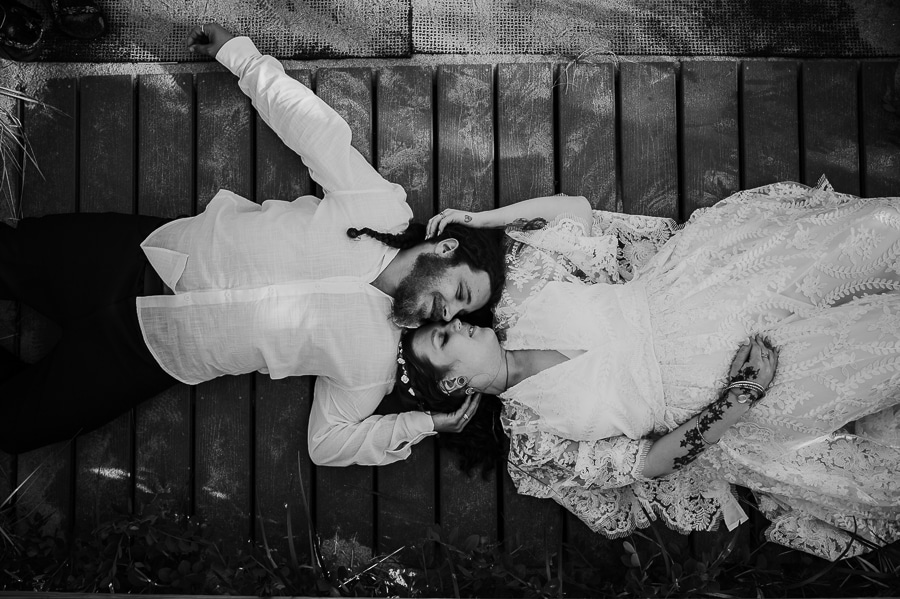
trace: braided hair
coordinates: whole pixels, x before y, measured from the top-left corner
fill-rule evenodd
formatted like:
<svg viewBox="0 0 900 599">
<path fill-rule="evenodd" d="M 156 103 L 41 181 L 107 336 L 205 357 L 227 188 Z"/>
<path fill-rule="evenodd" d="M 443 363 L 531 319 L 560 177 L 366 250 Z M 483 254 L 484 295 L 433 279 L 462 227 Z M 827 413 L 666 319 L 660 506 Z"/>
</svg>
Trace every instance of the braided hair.
<svg viewBox="0 0 900 599">
<path fill-rule="evenodd" d="M 408 249 L 417 245 L 425 241 L 426 229 L 424 224 L 416 222 L 410 222 L 408 226 L 403 232 L 396 234 L 388 233 L 377 231 L 367 227 L 359 228 L 351 227 L 347 229 L 347 234 L 349 238 L 356 239 L 362 235 L 366 235 L 390 247 L 401 249 Z"/>
<path fill-rule="evenodd" d="M 428 240 L 438 243 L 447 239 L 455 239 L 460 243 L 448 259 L 448 266 L 466 265 L 474 271 L 483 271 L 487 273 L 490 283 L 490 297 L 486 307 L 492 306 L 499 300 L 505 279 L 505 274 L 503 250 L 501 241 L 502 233 L 498 230 L 474 228 L 454 223 L 446 226 L 440 234 Z M 425 242 L 426 228 L 424 224 L 412 222 L 403 232 L 396 234 L 380 232 L 367 227 L 359 228 L 348 228 L 347 236 L 354 239 L 366 235 L 391 247 L 403 250 L 412 248 Z"/>
</svg>

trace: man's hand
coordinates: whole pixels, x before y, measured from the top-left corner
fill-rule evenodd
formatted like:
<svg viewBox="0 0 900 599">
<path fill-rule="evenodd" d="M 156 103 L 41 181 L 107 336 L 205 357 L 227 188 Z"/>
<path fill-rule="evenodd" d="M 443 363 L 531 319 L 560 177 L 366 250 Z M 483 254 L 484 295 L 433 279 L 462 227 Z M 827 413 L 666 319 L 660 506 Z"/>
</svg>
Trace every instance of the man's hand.
<svg viewBox="0 0 900 599">
<path fill-rule="evenodd" d="M 439 433 L 446 432 L 457 433 L 461 432 L 471 421 L 480 402 L 481 397 L 481 393 L 475 393 L 467 398 L 460 408 L 456 411 L 451 413 L 432 413 L 432 417 L 434 425 L 434 430 Z"/>
<path fill-rule="evenodd" d="M 203 54 L 214 58 L 225 43 L 234 37 L 232 34 L 216 23 L 206 23 L 206 24 L 194 27 L 190 32 L 188 36 L 187 43 L 188 51 L 194 53 Z"/>
</svg>

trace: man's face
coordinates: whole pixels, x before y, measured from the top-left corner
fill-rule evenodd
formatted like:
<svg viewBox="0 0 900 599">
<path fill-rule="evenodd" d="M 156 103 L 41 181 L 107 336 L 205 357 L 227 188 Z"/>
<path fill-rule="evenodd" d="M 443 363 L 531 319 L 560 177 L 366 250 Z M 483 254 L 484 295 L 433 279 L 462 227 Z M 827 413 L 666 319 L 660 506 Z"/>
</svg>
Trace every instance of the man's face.
<svg viewBox="0 0 900 599">
<path fill-rule="evenodd" d="M 428 321 L 450 321 L 457 315 L 469 313 L 486 305 L 490 297 L 490 281 L 486 272 L 481 270 L 473 270 L 467 265 L 449 266 L 449 259 L 429 252 L 418 255 L 411 271 L 400 283 L 394 298 L 392 317 L 397 325 L 404 327 L 417 327 Z"/>
</svg>

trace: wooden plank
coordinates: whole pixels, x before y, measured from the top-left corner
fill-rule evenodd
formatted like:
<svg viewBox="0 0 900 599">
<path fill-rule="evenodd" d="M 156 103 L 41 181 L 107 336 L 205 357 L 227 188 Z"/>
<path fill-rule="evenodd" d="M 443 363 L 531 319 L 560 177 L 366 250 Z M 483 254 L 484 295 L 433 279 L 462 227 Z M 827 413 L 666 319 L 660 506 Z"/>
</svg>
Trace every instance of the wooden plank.
<svg viewBox="0 0 900 599">
<path fill-rule="evenodd" d="M 131 75 L 83 77 L 80 82 L 80 211 L 85 212 L 111 212 L 132 213 L 134 206 L 134 90 Z M 132 463 L 132 415 L 131 410 L 96 430 L 82 435 L 76 439 L 75 468 L 75 535 L 87 535 L 98 525 L 116 513 L 130 508 L 133 478 Z"/>
<path fill-rule="evenodd" d="M 494 179 L 493 74 L 490 65 L 454 65 L 439 67 L 437 73 L 438 157 L 438 210 L 450 207 L 467 210 L 487 210 L 495 207 Z M 447 451 L 439 451 L 439 522 L 446 533 L 458 529 L 461 540 L 472 534 L 484 535 L 495 541 L 498 537 L 498 496 L 496 470 L 486 480 L 479 477 L 469 478 L 456 467 L 456 456 Z"/>
<path fill-rule="evenodd" d="M 530 198 L 554 194 L 554 164 L 552 74 L 551 65 L 545 64 L 501 64 L 497 66 L 498 126 L 499 205 L 503 206 Z"/>
<path fill-rule="evenodd" d="M 492 72 L 490 65 L 440 66 L 437 73 L 438 153 L 438 170 L 439 210 L 448 207 L 464 210 L 482 210 L 495 208 L 494 141 L 493 118 L 494 100 L 493 95 Z"/>
<path fill-rule="evenodd" d="M 616 130 L 615 69 L 612 63 L 559 66 L 557 77 L 558 126 L 559 140 L 557 151 L 559 166 L 559 190 L 567 195 L 585 195 L 594 208 L 611 211 L 622 211 L 622 202 L 617 178 L 616 155 L 617 136 Z"/>
<path fill-rule="evenodd" d="M 858 195 L 860 186 L 858 113 L 857 98 L 858 64 L 854 62 L 808 61 L 802 64 L 803 172 L 803 182 L 813 186 L 823 173 L 836 189 L 844 193 Z"/>
<path fill-rule="evenodd" d="M 377 161 L 381 174 L 388 180 L 403 186 L 416 220 L 424 223 L 433 214 L 435 198 L 434 189 L 432 69 L 428 67 L 389 67 L 380 70 L 377 85 L 378 111 L 376 117 Z M 425 536 L 427 527 L 435 523 L 435 445 L 432 437 L 414 446 L 410 459 L 379 468 L 376 482 L 377 498 L 377 531 L 376 548 L 378 553 L 389 553 L 403 546 L 410 547 Z"/>
<path fill-rule="evenodd" d="M 337 538 L 343 541 L 355 541 L 368 548 L 374 547 L 374 485 L 375 473 L 373 467 L 351 466 L 342 468 L 326 467 L 316 467 L 316 520 L 319 531 L 323 538 Z M 372 133 L 372 72 L 368 69 L 360 68 L 342 69 L 319 69 L 317 76 L 317 94 L 336 110 L 351 126 L 353 146 L 371 163 L 373 156 Z"/>
<path fill-rule="evenodd" d="M 742 188 L 752 188 L 775 182 L 788 180 L 800 181 L 799 127 L 797 78 L 798 64 L 792 61 L 777 62 L 752 60 L 742 63 L 742 109 L 741 124 L 743 140 L 742 144 L 743 176 Z"/>
<path fill-rule="evenodd" d="M 862 191 L 866 197 L 895 196 L 900 195 L 900 61 L 868 62 L 862 65 L 861 89 L 863 124 L 863 169 L 864 177 Z"/>
<path fill-rule="evenodd" d="M 388 180 L 402 185 L 407 193 L 407 201 L 413 211 L 415 220 L 425 222 L 433 215 L 435 202 L 434 183 L 433 96 L 432 92 L 433 72 L 430 67 L 388 67 L 380 70 L 377 85 L 378 111 L 376 121 L 378 146 L 377 157 L 379 172 Z"/>
<path fill-rule="evenodd" d="M 191 74 L 174 75 L 143 75 L 138 78 L 138 163 L 137 204 L 139 213 L 169 218 L 191 214 L 194 201 L 194 80 Z M 185 385 L 179 384 L 135 408 L 135 508 L 138 514 L 157 500 L 181 513 L 190 513 L 192 504 L 191 389 Z"/>
<path fill-rule="evenodd" d="M 499 199 L 502 206 L 534 197 L 552 195 L 555 190 L 554 180 L 553 85 L 551 65 L 547 64 L 500 64 L 498 68 L 498 109 L 497 116 L 498 158 L 500 177 Z M 562 532 L 562 512 L 556 502 L 519 495 L 505 470 L 502 475 L 504 538 L 510 551 L 523 547 L 542 561 L 546 551 L 555 551 L 560 544 Z"/>
<path fill-rule="evenodd" d="M 628 213 L 678 218 L 678 189 L 675 67 L 673 63 L 652 62 L 644 63 L 624 62 L 620 67 L 621 158 L 622 175 L 623 210 Z"/>
<path fill-rule="evenodd" d="M 287 538 L 288 514 L 295 543 L 298 547 L 307 547 L 309 524 L 301 495 L 304 490 L 309 506 L 312 500 L 312 467 L 307 448 L 308 419 L 312 395 L 312 377 L 292 377 L 275 381 L 267 375 L 257 374 L 255 378 L 256 408 L 255 492 L 257 511 L 256 517 L 257 539 L 265 538 L 269 545 L 287 556 L 289 549 Z M 289 201 L 310 193 L 312 186 L 308 171 L 294 152 L 285 146 L 272 130 L 256 115 L 256 201 L 272 199 Z M 310 72 L 294 70 L 288 73 L 306 85 L 310 85 Z"/>
<path fill-rule="evenodd" d="M 22 212 L 24 216 L 39 216 L 47 214 L 76 211 L 78 198 L 77 173 L 77 81 L 73 79 L 50 79 L 43 89 L 35 91 L 35 96 L 63 113 L 57 113 L 50 109 L 29 104 L 25 110 L 25 121 L 34 154 L 44 177 L 32 169 L 27 171 L 22 200 Z M 17 484 L 35 474 L 19 494 L 17 506 L 19 517 L 31 513 L 48 518 L 44 529 L 45 533 L 68 532 L 71 522 L 72 443 L 63 442 L 18 455 Z M 44 355 L 57 340 L 59 328 L 30 308 L 23 306 L 21 317 L 21 357 L 30 363 Z"/>
<path fill-rule="evenodd" d="M 196 386 L 195 425 L 195 447 L 196 473 L 194 493 L 197 513 L 206 519 L 210 528 L 223 543 L 226 551 L 236 550 L 251 533 L 250 521 L 252 488 L 252 426 L 251 393 L 252 375 L 222 377 Z M 254 191 L 252 153 L 253 113 L 248 99 L 240 91 L 232 74 L 219 72 L 199 74 L 196 79 L 197 109 L 197 177 L 198 211 L 202 211 L 220 187 L 251 199 Z"/>
<path fill-rule="evenodd" d="M 309 458 L 307 447 L 307 434 L 312 392 L 312 377 L 296 377 L 274 380 L 265 375 L 256 375 L 256 443 L 255 460 L 256 480 L 255 484 L 257 540 L 265 538 L 267 543 L 284 555 L 288 555 L 288 516 L 295 546 L 308 554 L 308 535 L 311 523 L 304 506 L 302 494 L 305 490 L 307 505 L 312 509 L 314 469 Z"/>
<path fill-rule="evenodd" d="M 686 219 L 697 208 L 710 206 L 740 189 L 739 131 L 738 126 L 738 81 L 739 63 L 731 61 L 685 61 L 682 65 L 681 104 L 683 108 L 682 117 L 683 212 L 682 217 Z"/>
<path fill-rule="evenodd" d="M 615 69 L 612 63 L 591 65 L 560 66 L 557 77 L 558 126 L 559 132 L 558 154 L 560 190 L 568 195 L 585 195 L 596 209 L 622 211 L 616 164 L 616 106 Z M 563 526 L 566 545 L 585 555 L 611 555 L 614 550 L 610 541 L 592 531 L 570 512 L 564 512 Z M 552 552 L 557 547 L 548 547 Z"/>
</svg>

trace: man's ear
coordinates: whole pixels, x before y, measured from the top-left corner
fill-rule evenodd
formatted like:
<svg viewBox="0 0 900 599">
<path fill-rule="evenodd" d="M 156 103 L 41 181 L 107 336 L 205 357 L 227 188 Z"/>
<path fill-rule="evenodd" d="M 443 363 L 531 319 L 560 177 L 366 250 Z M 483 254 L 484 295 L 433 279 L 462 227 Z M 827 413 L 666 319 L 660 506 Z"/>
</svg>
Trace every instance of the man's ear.
<svg viewBox="0 0 900 599">
<path fill-rule="evenodd" d="M 435 243 L 434 253 L 442 257 L 450 257 L 457 247 L 458 247 L 459 243 L 455 238 L 449 238 Z"/>
<path fill-rule="evenodd" d="M 466 386 L 467 382 L 466 377 L 461 377 L 448 378 L 444 378 L 440 381 L 439 385 L 441 389 L 445 394 L 450 395 L 456 391 Z"/>
</svg>

